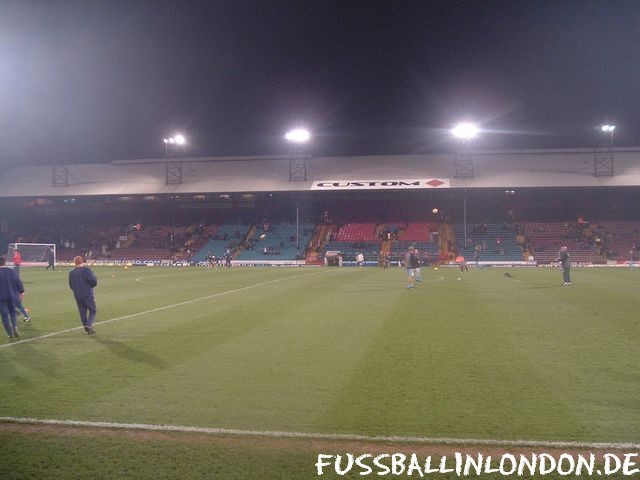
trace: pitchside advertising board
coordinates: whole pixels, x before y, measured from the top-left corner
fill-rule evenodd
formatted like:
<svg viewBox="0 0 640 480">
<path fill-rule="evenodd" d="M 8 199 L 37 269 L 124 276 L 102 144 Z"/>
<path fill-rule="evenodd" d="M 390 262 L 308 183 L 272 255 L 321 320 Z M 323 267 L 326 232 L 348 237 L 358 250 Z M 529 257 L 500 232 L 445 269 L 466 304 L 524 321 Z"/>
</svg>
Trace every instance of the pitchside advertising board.
<svg viewBox="0 0 640 480">
<path fill-rule="evenodd" d="M 314 181 L 311 186 L 311 190 L 372 190 L 395 189 L 419 189 L 442 188 L 450 188 L 450 183 L 449 179 L 435 178 L 429 178 L 427 179 L 393 179 L 371 180 L 330 180 Z"/>
</svg>

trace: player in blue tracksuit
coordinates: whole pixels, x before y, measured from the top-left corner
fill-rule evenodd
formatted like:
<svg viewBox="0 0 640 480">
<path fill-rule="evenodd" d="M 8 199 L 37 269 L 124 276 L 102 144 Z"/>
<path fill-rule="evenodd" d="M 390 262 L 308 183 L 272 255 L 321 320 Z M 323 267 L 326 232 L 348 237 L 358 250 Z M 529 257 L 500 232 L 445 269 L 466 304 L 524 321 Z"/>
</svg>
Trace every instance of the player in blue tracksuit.
<svg viewBox="0 0 640 480">
<path fill-rule="evenodd" d="M 17 321 L 15 311 L 16 304 L 20 301 L 24 293 L 24 288 L 22 283 L 15 271 L 9 268 L 5 267 L 6 261 L 5 257 L 0 257 L 0 315 L 2 319 L 3 326 L 9 338 L 18 337 Z"/>
<path fill-rule="evenodd" d="M 90 335 L 95 333 L 93 326 L 97 311 L 93 294 L 93 290 L 97 285 L 97 278 L 91 269 L 84 265 L 84 259 L 80 256 L 75 256 L 74 261 L 76 266 L 69 274 L 69 285 L 73 292 L 80 315 L 81 320 L 86 332 Z"/>
</svg>

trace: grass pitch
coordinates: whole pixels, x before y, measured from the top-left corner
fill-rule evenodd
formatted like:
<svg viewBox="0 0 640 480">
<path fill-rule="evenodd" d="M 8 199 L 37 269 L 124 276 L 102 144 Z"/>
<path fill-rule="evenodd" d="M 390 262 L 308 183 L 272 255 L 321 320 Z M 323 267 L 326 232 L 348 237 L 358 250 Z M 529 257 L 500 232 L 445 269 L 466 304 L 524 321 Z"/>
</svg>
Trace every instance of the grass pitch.
<svg viewBox="0 0 640 480">
<path fill-rule="evenodd" d="M 515 269 L 507 279 L 502 268 L 461 273 L 453 269 L 423 269 L 425 282 L 408 291 L 402 268 L 286 269 L 273 268 L 203 269 L 95 268 L 99 281 L 96 296 L 99 311 L 95 337 L 73 329 L 80 324 L 67 279 L 67 270 L 24 269 L 22 275 L 27 291 L 24 303 L 31 308 L 32 324 L 22 324 L 20 340 L 55 334 L 24 343 L 0 339 L 0 416 L 175 425 L 249 430 L 396 436 L 619 442 L 640 442 L 640 296 L 640 269 L 573 269 L 573 286 L 563 287 L 558 269 Z M 52 439 L 34 434 L 19 440 L 39 447 Z M 276 453 L 266 478 L 275 478 L 282 452 Z M 14 443 L 16 433 L 0 433 L 0 443 Z M 292 478 L 297 462 L 281 471 L 283 478 Z M 151 447 L 130 440 L 133 449 Z M 304 478 L 315 474 L 312 461 Z M 190 478 L 186 470 L 178 478 Z"/>
</svg>

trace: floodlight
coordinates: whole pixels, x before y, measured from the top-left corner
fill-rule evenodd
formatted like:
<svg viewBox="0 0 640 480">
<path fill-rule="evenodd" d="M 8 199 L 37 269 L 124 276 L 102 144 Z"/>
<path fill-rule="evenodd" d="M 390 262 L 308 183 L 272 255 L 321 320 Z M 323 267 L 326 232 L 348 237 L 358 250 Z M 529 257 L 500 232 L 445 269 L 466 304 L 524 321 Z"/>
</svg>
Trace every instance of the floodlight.
<svg viewBox="0 0 640 480">
<path fill-rule="evenodd" d="M 475 138 L 478 134 L 479 130 L 477 126 L 471 123 L 463 122 L 464 123 L 459 123 L 452 128 L 451 133 L 455 137 L 462 140 L 467 140 Z"/>
<path fill-rule="evenodd" d="M 616 128 L 615 125 L 605 124 L 606 125 L 602 125 L 601 128 L 602 132 L 612 133 L 615 129 Z"/>
<path fill-rule="evenodd" d="M 186 143 L 186 137 L 182 134 L 177 134 L 173 136 L 166 138 L 163 139 L 165 145 L 174 144 L 181 146 L 185 145 Z"/>
<path fill-rule="evenodd" d="M 310 140 L 311 136 L 310 132 L 307 129 L 301 128 L 291 130 L 285 134 L 285 139 L 290 142 L 302 144 L 302 143 L 306 143 Z"/>
</svg>

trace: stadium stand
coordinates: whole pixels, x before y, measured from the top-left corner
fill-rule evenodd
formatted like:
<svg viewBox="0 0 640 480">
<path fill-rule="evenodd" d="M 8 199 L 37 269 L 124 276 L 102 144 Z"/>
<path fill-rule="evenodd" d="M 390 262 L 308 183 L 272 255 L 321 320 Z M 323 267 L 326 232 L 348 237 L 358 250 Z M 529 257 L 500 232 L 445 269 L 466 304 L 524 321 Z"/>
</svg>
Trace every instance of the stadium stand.
<svg viewBox="0 0 640 480">
<path fill-rule="evenodd" d="M 45 234 L 38 233 L 13 235 L 21 241 L 34 242 L 39 239 L 47 238 L 49 242 L 57 244 L 57 261 L 71 261 L 75 255 L 82 255 L 92 259 L 133 260 L 187 260 L 206 243 L 216 227 L 197 224 L 186 226 L 176 226 L 156 224 L 127 224 L 113 217 L 111 225 L 84 225 L 77 227 L 61 224 L 55 228 L 48 226 Z M 29 229 L 23 226 L 23 230 Z"/>
<path fill-rule="evenodd" d="M 261 227 L 256 227 L 253 231 L 253 235 L 247 240 L 245 249 L 239 252 L 235 259 L 244 261 L 257 260 L 300 260 L 304 258 L 305 251 L 310 241 L 313 234 L 314 228 L 314 224 L 300 224 L 298 242 L 296 242 L 296 234 L 297 232 L 296 225 L 285 224 L 270 224 L 267 230 Z"/>
<path fill-rule="evenodd" d="M 68 185 L 52 185 L 51 165 L 17 165 L 0 173 L 0 226 L 10 242 L 56 243 L 58 260 L 70 260 L 76 255 L 90 252 L 93 258 L 132 259 L 203 259 L 210 250 L 220 257 L 230 246 L 237 259 L 305 258 L 308 263 L 321 263 L 324 251 L 341 250 L 347 261 L 361 251 L 369 262 L 378 260 L 381 250 L 397 257 L 412 243 L 424 252 L 442 257 L 458 249 L 472 262 L 474 246 L 482 244 L 481 261 L 518 261 L 530 256 L 541 263 L 553 261 L 561 244 L 566 243 L 575 262 L 604 262 L 611 259 L 627 260 L 639 237 L 640 223 L 636 207 L 640 199 L 640 149 L 616 148 L 616 176 L 594 177 L 593 149 L 568 149 L 474 152 L 474 178 L 450 178 L 454 154 L 328 157 L 309 158 L 310 179 L 291 183 L 288 155 L 184 159 L 184 176 L 181 184 L 167 188 L 165 159 L 122 160 L 103 164 L 69 165 Z M 303 223 L 316 232 L 301 235 L 300 250 L 291 251 L 291 234 L 278 231 L 285 221 L 290 226 L 298 212 Z M 430 188 L 400 188 L 387 184 L 406 177 L 408 171 L 416 178 L 429 179 Z M 277 228 L 262 239 L 258 219 L 270 217 Z M 470 243 L 463 245 L 462 219 L 466 213 Z M 574 234 L 580 217 L 599 220 L 580 225 L 580 237 Z M 318 182 L 334 178 L 335 188 L 319 187 Z M 486 222 L 487 232 L 473 232 L 478 222 Z M 516 225 L 526 219 L 519 229 L 507 230 L 505 222 Z M 365 190 L 355 183 L 372 180 Z M 469 208 L 463 213 L 463 197 Z M 265 246 L 269 252 L 282 255 L 264 255 Z M 385 228 L 392 238 L 385 238 Z"/>
<path fill-rule="evenodd" d="M 609 259 L 621 260 L 629 261 L 630 253 L 633 249 L 635 256 L 640 242 L 640 222 L 636 221 L 600 221 L 596 223 L 600 228 L 601 239 L 606 243 L 605 251 Z"/>
<path fill-rule="evenodd" d="M 393 262 L 400 259 L 410 244 L 414 246 L 428 259 L 436 259 L 439 255 L 439 246 L 438 235 L 433 233 L 438 231 L 437 225 L 429 222 L 417 222 L 394 221 L 377 224 L 369 222 L 365 223 L 359 223 L 351 222 L 344 225 L 332 236 L 333 240 L 327 242 L 321 252 L 321 256 L 328 251 L 341 251 L 345 260 L 354 260 L 357 253 L 363 253 L 366 262 L 380 261 L 381 253 L 388 249 Z"/>
<path fill-rule="evenodd" d="M 347 223 L 338 229 L 334 239 L 338 242 L 378 242 L 379 238 L 376 229 L 376 223 Z"/>
<path fill-rule="evenodd" d="M 220 225 L 216 227 L 211 237 L 195 254 L 192 260 L 195 262 L 202 262 L 206 260 L 209 251 L 218 258 L 222 258 L 228 250 L 233 254 L 242 243 L 248 232 L 251 227 L 250 225 L 235 224 L 233 225 Z"/>
<path fill-rule="evenodd" d="M 437 231 L 437 225 L 427 222 L 409 222 L 399 233 L 399 239 L 403 240 L 412 241 L 427 241 L 431 238 L 431 234 L 434 230 Z"/>
<path fill-rule="evenodd" d="M 514 230 L 504 223 L 500 224 L 484 223 L 467 225 L 467 244 L 464 246 L 464 224 L 460 223 L 454 223 L 454 229 L 457 249 L 457 253 L 463 255 L 468 263 L 473 260 L 476 247 L 480 249 L 480 261 L 521 261 L 523 258 L 523 248 L 518 244 Z"/>
<path fill-rule="evenodd" d="M 439 258 L 440 249 L 437 232 L 438 232 L 438 225 L 428 222 L 410 222 L 397 229 L 396 240 L 391 240 L 391 248 L 390 252 L 392 261 L 396 261 L 402 258 L 403 254 L 411 245 L 417 248 L 420 256 L 424 263 L 430 263 L 435 261 Z M 393 231 L 392 227 L 389 228 Z"/>
<path fill-rule="evenodd" d="M 365 261 L 378 261 L 380 255 L 382 239 L 378 234 L 378 226 L 374 223 L 368 222 L 364 223 L 350 222 L 339 227 L 337 231 L 332 235 L 330 241 L 325 244 L 324 248 L 321 252 L 321 257 L 328 251 L 338 251 L 342 253 L 344 259 L 348 261 L 354 261 L 357 253 L 363 253 Z"/>
<path fill-rule="evenodd" d="M 589 228 L 590 235 L 585 233 L 587 229 L 575 229 L 575 223 L 569 222 L 522 222 L 523 232 L 530 245 L 529 249 L 535 260 L 539 263 L 553 263 L 558 256 L 559 249 L 563 245 L 567 246 L 573 262 L 584 262 L 603 263 L 603 256 L 596 251 L 595 238 L 590 239 L 595 233 Z"/>
</svg>

